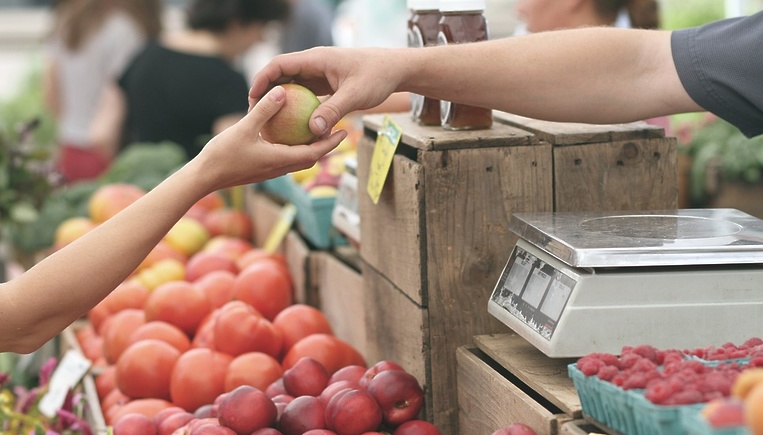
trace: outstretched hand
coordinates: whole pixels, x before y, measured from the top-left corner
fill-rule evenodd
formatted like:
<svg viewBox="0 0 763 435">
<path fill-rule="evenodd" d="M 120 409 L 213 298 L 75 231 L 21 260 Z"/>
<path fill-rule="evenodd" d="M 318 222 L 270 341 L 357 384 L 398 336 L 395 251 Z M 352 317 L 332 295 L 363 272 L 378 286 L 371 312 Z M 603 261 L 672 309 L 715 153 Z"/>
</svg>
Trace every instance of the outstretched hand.
<svg viewBox="0 0 763 435">
<path fill-rule="evenodd" d="M 260 70 L 254 77 L 249 94 L 250 112 L 269 90 L 275 85 L 293 82 L 298 83 L 310 89 L 318 96 L 327 96 L 313 113 L 310 120 L 311 131 L 320 137 L 324 137 L 344 117 L 351 112 L 376 107 L 387 99 L 396 89 L 401 78 L 395 65 L 390 65 L 390 51 L 376 48 L 365 48 L 361 49 L 330 47 L 318 47 L 306 51 L 276 56 L 271 62 Z"/>
<path fill-rule="evenodd" d="M 341 130 L 311 144 L 290 146 L 268 142 L 261 137 L 260 131 L 265 123 L 283 106 L 285 99 L 285 90 L 279 86 L 272 89 L 261 99 L 256 104 L 243 119 L 213 138 L 193 161 L 203 166 L 199 172 L 209 177 L 210 189 L 215 190 L 233 186 L 258 182 L 310 167 L 324 155 L 336 147 L 347 135 L 346 131 Z"/>
</svg>

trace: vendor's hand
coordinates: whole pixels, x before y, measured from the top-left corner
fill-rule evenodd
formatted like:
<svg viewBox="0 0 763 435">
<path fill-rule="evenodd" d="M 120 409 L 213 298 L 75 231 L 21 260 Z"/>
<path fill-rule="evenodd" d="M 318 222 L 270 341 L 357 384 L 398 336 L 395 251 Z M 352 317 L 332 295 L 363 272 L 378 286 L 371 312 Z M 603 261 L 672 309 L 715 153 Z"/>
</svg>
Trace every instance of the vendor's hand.
<svg viewBox="0 0 763 435">
<path fill-rule="evenodd" d="M 292 146 L 268 142 L 260 136 L 261 127 L 282 107 L 285 100 L 285 90 L 279 86 L 269 91 L 249 112 L 243 119 L 214 137 L 191 163 L 198 166 L 197 173 L 204 177 L 207 187 L 211 191 L 233 186 L 259 182 L 292 172 L 311 167 L 323 156 L 337 146 L 347 135 L 346 131 L 340 130 L 327 137 L 310 144 Z"/>
<path fill-rule="evenodd" d="M 310 127 L 313 133 L 321 137 L 330 132 L 332 127 L 350 112 L 375 107 L 385 101 L 397 88 L 400 82 L 399 71 L 394 61 L 394 53 L 390 50 L 382 50 L 374 48 L 354 49 L 331 47 L 319 47 L 296 53 L 291 53 L 277 56 L 255 75 L 249 94 L 250 108 L 274 85 L 294 82 L 305 86 L 320 96 L 327 96 L 313 113 L 310 120 Z"/>
</svg>

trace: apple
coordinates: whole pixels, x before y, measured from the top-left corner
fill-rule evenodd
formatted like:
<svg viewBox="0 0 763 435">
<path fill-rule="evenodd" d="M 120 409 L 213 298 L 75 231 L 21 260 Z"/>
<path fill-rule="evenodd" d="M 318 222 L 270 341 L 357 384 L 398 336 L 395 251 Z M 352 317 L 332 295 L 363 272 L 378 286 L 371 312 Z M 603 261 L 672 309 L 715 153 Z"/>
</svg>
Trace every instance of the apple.
<svg viewBox="0 0 763 435">
<path fill-rule="evenodd" d="M 421 420 L 409 420 L 396 428 L 392 435 L 442 435 L 438 428 L 431 423 Z"/>
<path fill-rule="evenodd" d="M 366 371 L 359 381 L 359 383 L 363 388 L 367 387 L 369 382 L 378 374 L 384 371 L 391 370 L 397 370 L 404 371 L 404 368 L 396 362 L 388 360 L 379 361 L 369 368 Z"/>
<path fill-rule="evenodd" d="M 396 426 L 413 419 L 419 414 L 424 402 L 424 393 L 416 377 L 406 371 L 398 370 L 387 370 L 377 374 L 368 383 L 367 390 L 380 406 L 383 414 L 383 422 Z"/>
<path fill-rule="evenodd" d="M 296 398 L 287 404 L 279 421 L 279 428 L 284 435 L 301 435 L 306 432 L 313 429 L 324 429 L 326 425 L 325 418 L 325 405 L 317 397 L 309 396 L 301 396 Z"/>
<path fill-rule="evenodd" d="M 522 423 L 514 423 L 506 427 L 501 428 L 493 432 L 492 435 L 537 435 L 533 429 L 526 425 Z"/>
<path fill-rule="evenodd" d="M 217 413 L 220 424 L 231 429 L 240 434 L 248 434 L 256 430 L 273 425 L 276 421 L 277 417 L 277 409 L 273 401 L 257 388 L 251 386 L 243 385 L 229 392 L 223 400 L 219 404 Z"/>
<path fill-rule="evenodd" d="M 320 362 L 313 358 L 309 357 L 302 357 L 290 368 L 285 371 L 283 375 L 283 381 L 284 387 L 287 393 L 295 397 L 307 395 L 308 396 L 319 396 L 328 383 L 330 375 L 326 369 Z"/>
<path fill-rule="evenodd" d="M 289 145 L 308 144 L 316 139 L 309 126 L 309 119 L 315 109 L 319 106 L 320 102 L 316 95 L 310 90 L 303 86 L 296 84 L 286 84 L 281 85 L 286 92 L 285 101 L 280 110 L 270 119 L 264 125 L 261 130 L 261 137 L 270 142 Z"/>
<path fill-rule="evenodd" d="M 348 380 L 357 383 L 359 383 L 361 377 L 366 373 L 367 369 L 366 367 L 359 365 L 350 365 L 342 368 L 336 371 L 329 379 L 329 385 L 335 382 L 342 380 Z"/>
<path fill-rule="evenodd" d="M 367 391 L 360 390 L 346 389 L 336 394 L 329 402 L 326 407 L 326 425 L 328 429 L 335 431 L 338 435 L 353 434 L 360 434 L 364 432 L 376 430 L 382 422 L 382 412 L 377 402 Z"/>
</svg>

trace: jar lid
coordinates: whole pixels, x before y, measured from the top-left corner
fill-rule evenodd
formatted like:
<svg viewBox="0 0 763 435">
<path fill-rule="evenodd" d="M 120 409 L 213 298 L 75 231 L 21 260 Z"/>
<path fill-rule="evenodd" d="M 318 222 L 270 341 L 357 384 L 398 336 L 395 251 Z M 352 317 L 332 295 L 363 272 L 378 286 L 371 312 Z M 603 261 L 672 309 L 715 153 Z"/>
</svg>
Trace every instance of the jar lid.
<svg viewBox="0 0 763 435">
<path fill-rule="evenodd" d="M 408 9 L 413 10 L 438 10 L 439 6 L 439 0 L 407 0 L 407 5 Z"/>
<path fill-rule="evenodd" d="M 441 12 L 466 11 L 484 10 L 486 2 L 485 0 L 439 0 L 439 8 Z"/>
</svg>

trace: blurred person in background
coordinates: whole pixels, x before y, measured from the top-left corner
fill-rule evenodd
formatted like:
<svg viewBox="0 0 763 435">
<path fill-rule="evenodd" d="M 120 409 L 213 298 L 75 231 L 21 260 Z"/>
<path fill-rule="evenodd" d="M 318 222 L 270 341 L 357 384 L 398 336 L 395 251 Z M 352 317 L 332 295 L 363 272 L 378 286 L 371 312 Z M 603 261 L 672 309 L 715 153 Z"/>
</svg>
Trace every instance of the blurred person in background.
<svg viewBox="0 0 763 435">
<path fill-rule="evenodd" d="M 97 177 L 109 166 L 109 156 L 95 146 L 89 139 L 89 130 L 101 95 L 107 84 L 122 73 L 128 63 L 147 41 L 156 38 L 161 30 L 161 0 L 59 0 L 55 5 L 53 27 L 49 45 L 48 58 L 43 84 L 46 104 L 57 121 L 59 150 L 58 168 L 67 183 Z"/>
<path fill-rule="evenodd" d="M 172 141 L 183 147 L 189 159 L 197 155 L 210 137 L 218 134 L 241 119 L 246 114 L 248 106 L 247 98 L 248 82 L 236 63 L 242 55 L 261 39 L 268 23 L 285 19 L 289 12 L 288 0 L 192 0 L 186 10 L 186 26 L 178 31 L 165 34 L 158 40 L 148 44 L 134 59 L 122 75 L 108 87 L 91 130 L 92 141 L 114 154 L 131 143 Z"/>
<path fill-rule="evenodd" d="M 570 29 L 578 27 L 611 26 L 622 28 L 655 29 L 660 28 L 659 7 L 657 0 L 518 0 L 516 4 L 516 12 L 523 25 L 518 28 L 514 35 L 564 29 Z M 646 119 L 646 123 L 663 128 L 666 135 L 670 135 L 670 118 L 666 116 Z"/>
<path fill-rule="evenodd" d="M 289 0 L 291 4 L 291 11 L 283 26 L 280 44 L 282 53 L 295 52 L 318 46 L 329 46 L 334 45 L 332 31 L 334 12 L 331 6 L 324 0 Z"/>
</svg>

